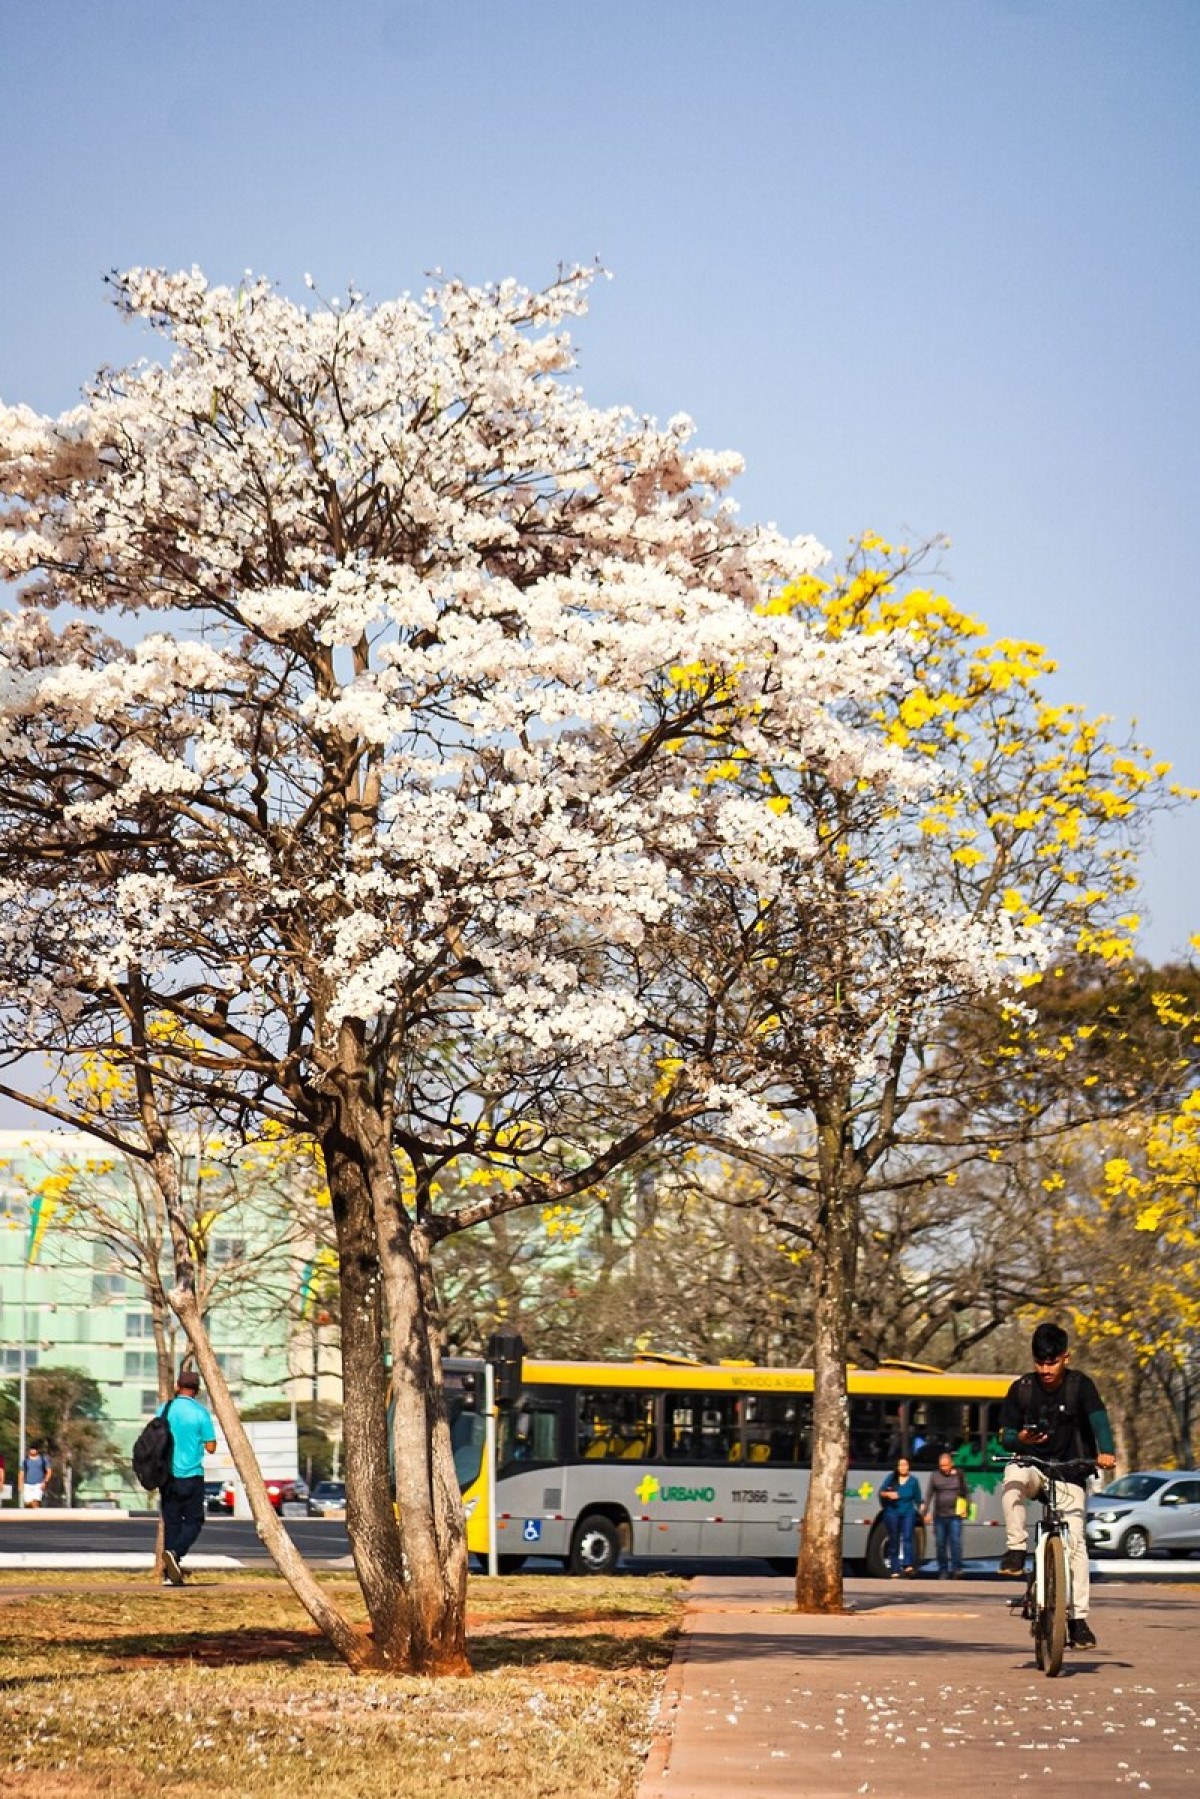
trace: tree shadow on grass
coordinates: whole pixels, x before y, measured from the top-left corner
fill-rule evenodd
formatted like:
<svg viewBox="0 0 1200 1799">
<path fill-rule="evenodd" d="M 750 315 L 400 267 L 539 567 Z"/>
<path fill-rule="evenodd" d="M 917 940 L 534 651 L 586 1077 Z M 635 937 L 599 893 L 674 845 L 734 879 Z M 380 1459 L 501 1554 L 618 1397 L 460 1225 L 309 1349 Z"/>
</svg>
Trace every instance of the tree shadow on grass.
<svg viewBox="0 0 1200 1799">
<path fill-rule="evenodd" d="M 475 1672 L 488 1673 L 514 1668 L 555 1663 L 597 1672 L 660 1671 L 669 1666 L 674 1650 L 676 1633 L 672 1630 L 659 1635 L 557 1634 L 509 1636 L 499 1633 L 469 1640 L 468 1654 Z"/>
<path fill-rule="evenodd" d="M 330 1644 L 315 1630 L 261 1629 L 243 1627 L 225 1630 L 198 1628 L 190 1631 L 132 1632 L 116 1636 L 92 1635 L 74 1642 L 65 1638 L 55 1646 L 58 1657 L 77 1657 L 80 1663 L 79 1675 L 97 1671 L 85 1664 L 107 1662 L 110 1670 L 133 1667 L 158 1666 L 176 1661 L 218 1666 L 248 1666 L 316 1660 L 334 1662 L 340 1659 Z M 60 1678 L 62 1671 L 56 1670 L 53 1678 Z M 11 1684 L 22 1684 L 19 1676 Z"/>
<path fill-rule="evenodd" d="M 101 1671 L 95 1664 L 106 1663 L 108 1672 L 185 1663 L 228 1668 L 261 1668 L 316 1663 L 341 1666 L 341 1657 L 316 1630 L 260 1629 L 245 1627 L 225 1630 L 204 1628 L 90 1637 L 76 1644 L 59 1643 L 57 1652 L 69 1659 L 74 1648 L 82 1665 L 70 1675 L 82 1679 Z M 504 1627 L 469 1640 L 468 1651 L 473 1669 L 481 1673 L 554 1663 L 595 1671 L 661 1670 L 669 1664 L 674 1650 L 675 1631 L 660 1634 L 552 1632 L 504 1631 Z M 45 1680 L 58 1680 L 68 1670 L 60 1669 L 51 1674 L 20 1675 L 0 1682 L 0 1689 L 16 1689 Z"/>
</svg>

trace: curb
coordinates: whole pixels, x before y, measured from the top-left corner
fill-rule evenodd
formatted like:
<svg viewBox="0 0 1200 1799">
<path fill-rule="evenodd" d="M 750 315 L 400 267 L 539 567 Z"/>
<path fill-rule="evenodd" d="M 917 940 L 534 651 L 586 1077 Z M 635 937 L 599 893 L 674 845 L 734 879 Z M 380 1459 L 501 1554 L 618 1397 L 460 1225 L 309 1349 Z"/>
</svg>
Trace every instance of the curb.
<svg viewBox="0 0 1200 1799">
<path fill-rule="evenodd" d="M 14 1552 L 0 1553 L 0 1570 L 53 1571 L 150 1571 L 155 1565 L 154 1553 L 144 1552 Z M 227 1571 L 244 1569 L 247 1564 L 235 1557 L 216 1554 L 188 1554 L 187 1561 L 188 1570 Z"/>
<path fill-rule="evenodd" d="M 681 1704 L 685 1670 L 690 1657 L 694 1624 L 697 1616 L 689 1600 L 685 1608 L 672 1660 L 667 1670 L 651 1724 L 649 1748 L 634 1799 L 661 1799 L 663 1781 L 667 1776 L 678 1714 Z"/>
<path fill-rule="evenodd" d="M 104 1506 L 90 1507 L 86 1506 L 74 1507 L 21 1508 L 4 1505 L 0 1510 L 0 1529 L 5 1523 L 64 1522 L 78 1522 L 82 1520 L 127 1520 L 135 1514 L 126 1509 Z"/>
</svg>

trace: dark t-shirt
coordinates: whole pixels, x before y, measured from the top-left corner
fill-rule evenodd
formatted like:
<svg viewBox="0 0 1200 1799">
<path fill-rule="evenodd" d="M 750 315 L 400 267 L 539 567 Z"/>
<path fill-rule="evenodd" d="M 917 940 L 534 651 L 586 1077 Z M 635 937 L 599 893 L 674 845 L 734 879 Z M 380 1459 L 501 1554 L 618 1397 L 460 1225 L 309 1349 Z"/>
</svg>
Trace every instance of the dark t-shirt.
<svg viewBox="0 0 1200 1799">
<path fill-rule="evenodd" d="M 1046 1461 L 1079 1464 L 1080 1477 L 1097 1456 L 1097 1443 L 1090 1415 L 1104 1412 L 1103 1404 L 1093 1380 L 1078 1370 L 1068 1369 L 1056 1391 L 1047 1391 L 1034 1373 L 1026 1374 L 1013 1383 L 1003 1401 L 1001 1415 L 1001 1440 L 1018 1454 L 1026 1447 L 1030 1455 Z M 1027 1427 L 1047 1432 L 1047 1441 L 1026 1446 L 1016 1444 L 1014 1434 Z"/>
<path fill-rule="evenodd" d="M 926 1508 L 935 1517 L 952 1517 L 957 1515 L 957 1500 L 967 1497 L 966 1481 L 960 1469 L 954 1468 L 948 1473 L 943 1473 L 940 1468 L 930 1474 L 926 1494 Z"/>
</svg>

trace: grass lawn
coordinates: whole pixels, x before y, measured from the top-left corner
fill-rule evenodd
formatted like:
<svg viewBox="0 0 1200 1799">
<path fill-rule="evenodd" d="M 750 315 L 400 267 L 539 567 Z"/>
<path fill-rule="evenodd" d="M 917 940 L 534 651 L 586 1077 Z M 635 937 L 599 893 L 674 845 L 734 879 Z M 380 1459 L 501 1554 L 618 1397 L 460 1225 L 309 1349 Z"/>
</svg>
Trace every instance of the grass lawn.
<svg viewBox="0 0 1200 1799">
<path fill-rule="evenodd" d="M 310 1790 L 327 1799 L 420 1799 L 459 1794 L 476 1799 L 584 1799 L 633 1794 L 647 1746 L 648 1722 L 671 1653 L 681 1607 L 679 1583 L 666 1579 L 581 1580 L 547 1577 L 472 1580 L 468 1599 L 473 1676 L 451 1681 L 351 1676 L 328 1650 L 276 1576 L 201 1574 L 184 1590 L 152 1586 L 145 1576 L 0 1574 L 0 1795 L 37 1795 L 39 1799 L 141 1798 L 153 1794 L 202 1794 L 205 1799 L 291 1799 Z M 356 1587 L 342 1576 L 325 1579 L 346 1613 L 361 1618 Z"/>
</svg>

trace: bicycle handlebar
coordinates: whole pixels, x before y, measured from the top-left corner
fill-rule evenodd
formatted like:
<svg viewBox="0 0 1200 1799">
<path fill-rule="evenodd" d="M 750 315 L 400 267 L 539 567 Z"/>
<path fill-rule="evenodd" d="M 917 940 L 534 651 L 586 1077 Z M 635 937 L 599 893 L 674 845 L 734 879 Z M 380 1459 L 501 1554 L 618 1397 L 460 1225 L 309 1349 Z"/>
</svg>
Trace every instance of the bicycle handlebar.
<svg viewBox="0 0 1200 1799">
<path fill-rule="evenodd" d="M 1024 1452 L 1015 1452 L 1012 1460 L 1035 1467 L 1041 1471 L 1052 1475 L 1070 1470 L 1077 1472 L 1082 1469 L 1088 1469 L 1087 1478 L 1098 1472 L 1097 1464 L 1086 1457 L 1070 1461 L 1052 1461 Z"/>
</svg>

